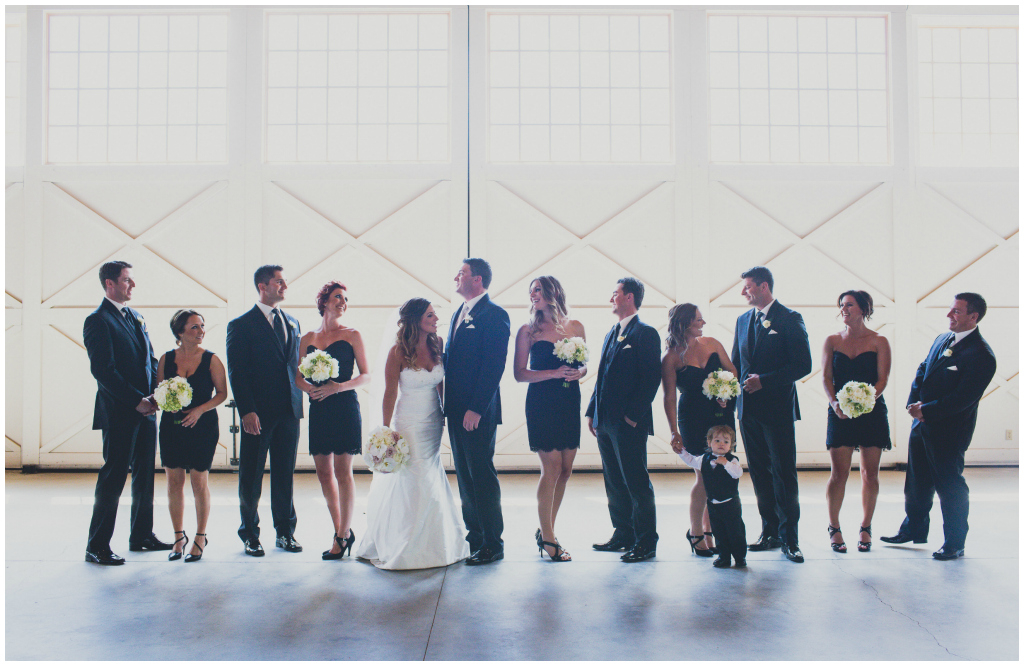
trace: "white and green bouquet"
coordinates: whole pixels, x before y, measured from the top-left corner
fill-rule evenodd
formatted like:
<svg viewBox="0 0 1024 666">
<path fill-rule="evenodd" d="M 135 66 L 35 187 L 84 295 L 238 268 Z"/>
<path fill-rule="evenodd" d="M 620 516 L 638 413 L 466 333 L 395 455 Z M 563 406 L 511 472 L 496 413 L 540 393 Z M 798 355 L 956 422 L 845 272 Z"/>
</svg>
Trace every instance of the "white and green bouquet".
<svg viewBox="0 0 1024 666">
<path fill-rule="evenodd" d="M 574 367 L 579 367 L 589 360 L 589 352 L 584 340 L 582 337 L 574 336 L 555 342 L 553 354 L 560 360 Z M 563 387 L 569 388 L 570 384 L 563 380 Z"/>
<path fill-rule="evenodd" d="M 317 384 L 322 384 L 332 378 L 337 378 L 339 375 L 339 362 L 323 350 L 317 349 L 304 357 L 300 363 L 299 370 L 303 377 L 312 383 Z"/>
<path fill-rule="evenodd" d="M 850 418 L 855 418 L 871 412 L 874 408 L 876 400 L 876 391 L 873 385 L 864 382 L 850 381 L 845 384 L 836 395 L 840 408 L 844 414 Z"/>
<path fill-rule="evenodd" d="M 154 397 L 159 408 L 165 412 L 176 413 L 189 406 L 192 400 L 192 388 L 185 378 L 176 376 L 164 380 L 160 382 L 154 392 Z M 174 422 L 180 425 L 181 419 Z"/>
<path fill-rule="evenodd" d="M 372 471 L 382 473 L 394 473 L 406 465 L 410 457 L 410 450 L 405 438 L 395 431 L 385 426 L 379 426 L 372 431 L 368 438 L 363 456 L 366 463 Z"/>
<path fill-rule="evenodd" d="M 740 386 L 738 381 L 734 374 L 726 370 L 716 370 L 708 374 L 710 375 L 703 381 L 702 390 L 703 394 L 710 400 L 715 400 L 720 399 L 726 401 L 738 397 L 740 393 Z"/>
</svg>

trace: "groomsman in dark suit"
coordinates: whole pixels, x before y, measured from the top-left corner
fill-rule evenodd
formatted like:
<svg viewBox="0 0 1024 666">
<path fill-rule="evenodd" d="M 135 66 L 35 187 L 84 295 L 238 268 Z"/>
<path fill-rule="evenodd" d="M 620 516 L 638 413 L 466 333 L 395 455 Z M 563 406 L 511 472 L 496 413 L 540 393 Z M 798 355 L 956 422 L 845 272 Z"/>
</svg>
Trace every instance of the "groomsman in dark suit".
<svg viewBox="0 0 1024 666">
<path fill-rule="evenodd" d="M 483 259 L 467 258 L 455 276 L 456 291 L 465 301 L 453 314 L 445 351 L 445 409 L 465 524 L 471 553 L 466 565 L 486 564 L 503 558 L 503 523 L 498 476 L 493 462 L 496 442 L 496 428 L 501 422 L 501 403 L 499 385 L 506 363 L 511 320 L 505 310 L 491 301 L 487 293 L 492 277 L 490 265 Z"/>
<path fill-rule="evenodd" d="M 286 298 L 287 282 L 281 265 L 265 265 L 256 270 L 253 278 L 260 297 L 253 308 L 228 324 L 226 342 L 229 380 L 242 422 L 239 463 L 239 491 L 241 523 L 238 533 L 244 544 L 246 555 L 263 557 L 257 509 L 262 490 L 262 480 L 268 452 L 270 456 L 271 490 L 271 508 L 278 547 L 290 552 L 300 552 L 303 548 L 294 538 L 296 516 L 293 500 L 293 479 L 299 432 L 299 420 L 303 417 L 302 393 L 293 383 L 299 361 L 298 343 L 301 335 L 298 321 L 277 306 Z"/>
<path fill-rule="evenodd" d="M 800 418 L 795 382 L 809 373 L 812 365 L 807 333 L 801 315 L 776 301 L 773 295 L 774 279 L 768 268 L 760 266 L 744 271 L 742 294 L 753 308 L 737 318 L 731 361 L 739 372 L 743 390 L 738 398 L 737 411 L 748 465 L 762 523 L 761 535 L 748 549 L 758 551 L 781 547 L 787 559 L 799 563 L 805 561 L 798 543 L 799 504 L 794 422 Z"/>
<path fill-rule="evenodd" d="M 132 499 L 129 547 L 130 551 L 153 550 L 170 550 L 172 546 L 159 540 L 153 532 L 153 505 L 157 407 L 152 395 L 156 385 L 158 362 L 149 339 L 144 319 L 127 305 L 135 285 L 132 274 L 132 265 L 123 261 L 111 261 L 100 266 L 99 277 L 105 293 L 104 301 L 84 321 L 84 342 L 98 387 L 94 411 L 93 429 L 102 431 L 104 463 L 99 472 L 85 558 L 86 562 L 109 565 L 124 565 L 124 559 L 112 552 L 110 547 L 119 499 L 130 468 L 132 476 L 131 491 Z"/>
<path fill-rule="evenodd" d="M 610 515 L 614 531 L 610 541 L 592 546 L 597 551 L 628 551 L 620 558 L 625 562 L 637 562 L 655 557 L 657 541 L 655 499 L 647 468 L 647 437 L 653 434 L 652 403 L 660 383 L 660 337 L 655 329 L 639 320 L 637 313 L 644 296 L 644 285 L 633 276 L 619 279 L 611 298 L 612 312 L 620 320 L 605 337 L 593 393 L 586 412 L 590 431 L 597 439 L 603 467 L 603 473 Z"/>
<path fill-rule="evenodd" d="M 936 337 L 925 360 L 920 364 L 908 398 L 907 411 L 914 419 L 909 440 L 908 464 L 905 481 L 905 505 L 906 517 L 895 536 L 880 538 L 887 543 L 924 543 L 927 539 L 934 495 L 938 492 L 943 520 L 944 544 L 932 557 L 939 560 L 951 560 L 963 556 L 965 540 L 968 529 L 969 490 L 963 475 L 965 453 L 971 442 L 977 419 L 978 404 L 996 371 L 996 358 L 977 327 L 987 310 L 985 299 L 977 293 L 957 293 L 949 313 L 949 332 Z"/>
</svg>

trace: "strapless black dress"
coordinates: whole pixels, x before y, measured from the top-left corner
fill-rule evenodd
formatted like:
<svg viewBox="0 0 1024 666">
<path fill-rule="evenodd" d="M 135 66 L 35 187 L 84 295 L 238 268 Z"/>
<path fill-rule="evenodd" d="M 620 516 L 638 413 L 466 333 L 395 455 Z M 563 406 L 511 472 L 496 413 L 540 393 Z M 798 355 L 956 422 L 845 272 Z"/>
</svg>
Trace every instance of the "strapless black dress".
<svg viewBox="0 0 1024 666">
<path fill-rule="evenodd" d="M 677 423 L 686 451 L 695 456 L 702 455 L 707 449 L 707 431 L 715 425 L 725 425 L 735 429 L 735 399 L 729 400 L 725 408 L 721 407 L 716 400 L 712 400 L 703 394 L 703 383 L 711 372 L 724 369 L 718 355 L 716 351 L 710 355 L 703 369 L 688 365 L 676 371 L 676 386 L 680 393 L 677 411 Z"/>
<path fill-rule="evenodd" d="M 356 390 L 349 390 L 331 395 L 321 401 L 309 400 L 308 433 L 308 446 L 310 455 L 347 454 L 359 455 L 362 449 L 361 436 L 361 417 Z M 339 363 L 339 377 L 330 381 L 341 383 L 352 378 L 355 361 L 354 351 L 350 343 L 344 340 L 339 340 L 332 343 L 324 350 Z M 317 350 L 315 346 L 309 345 L 306 354 Z"/>
<path fill-rule="evenodd" d="M 553 379 L 529 384 L 525 406 L 529 446 L 530 450 L 549 452 L 576 449 L 580 447 L 581 427 L 581 393 L 578 381 L 568 382 L 569 386 L 563 386 L 563 379 Z M 554 343 L 547 341 L 537 341 L 531 346 L 529 366 L 531 370 L 549 370 L 561 367 L 566 364 L 554 355 Z"/>
<path fill-rule="evenodd" d="M 887 408 L 883 396 L 878 396 L 872 411 L 854 419 L 840 419 L 829 405 L 826 444 L 827 449 L 839 447 L 873 447 L 885 450 L 891 449 L 891 444 L 887 414 Z M 859 381 L 874 385 L 878 382 L 877 361 L 877 353 L 873 351 L 865 352 L 851 359 L 841 352 L 834 350 L 832 359 L 833 385 L 837 393 L 848 381 Z"/>
<path fill-rule="evenodd" d="M 160 420 L 159 441 L 162 467 L 201 471 L 207 471 L 211 468 L 219 437 L 219 425 L 217 411 L 213 409 L 203 414 L 191 429 L 175 423 L 183 418 L 183 414 L 163 412 Z M 191 406 L 203 405 L 213 397 L 214 387 L 210 366 L 214 353 L 206 350 L 195 372 L 186 379 L 193 390 Z M 166 353 L 164 372 L 165 378 L 179 376 L 175 360 L 175 349 Z"/>
</svg>

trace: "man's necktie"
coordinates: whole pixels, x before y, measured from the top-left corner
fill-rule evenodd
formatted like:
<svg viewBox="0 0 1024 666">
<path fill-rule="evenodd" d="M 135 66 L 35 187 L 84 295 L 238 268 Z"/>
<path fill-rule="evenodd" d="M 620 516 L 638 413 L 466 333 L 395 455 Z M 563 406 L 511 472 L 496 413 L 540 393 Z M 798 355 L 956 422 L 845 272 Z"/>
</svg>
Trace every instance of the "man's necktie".
<svg viewBox="0 0 1024 666">
<path fill-rule="evenodd" d="M 274 328 L 283 346 L 286 346 L 287 340 L 287 336 L 282 319 L 280 311 L 276 308 L 274 308 Z"/>
</svg>

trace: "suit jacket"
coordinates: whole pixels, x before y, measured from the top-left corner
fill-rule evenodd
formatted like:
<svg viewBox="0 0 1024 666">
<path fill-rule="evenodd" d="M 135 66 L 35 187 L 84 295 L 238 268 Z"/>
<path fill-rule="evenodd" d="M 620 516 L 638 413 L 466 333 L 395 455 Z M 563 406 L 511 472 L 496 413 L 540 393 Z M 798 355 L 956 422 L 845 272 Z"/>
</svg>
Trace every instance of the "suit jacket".
<svg viewBox="0 0 1024 666">
<path fill-rule="evenodd" d="M 286 325 L 289 329 L 287 345 L 282 345 L 278 336 L 258 306 L 254 305 L 251 310 L 228 323 L 226 338 L 228 376 L 234 398 L 241 416 L 255 411 L 260 418 L 291 413 L 297 420 L 303 417 L 302 391 L 295 385 L 295 376 L 299 362 L 299 344 L 301 332 L 298 320 L 281 310 Z"/>
<path fill-rule="evenodd" d="M 476 304 L 468 315 L 471 319 L 462 323 L 456 332 L 455 325 L 465 304 L 457 308 L 452 318 L 445 350 L 445 414 L 450 418 L 461 419 L 467 410 L 481 414 L 481 423 L 496 425 L 501 423 L 501 405 L 499 383 L 505 368 L 510 334 L 510 320 L 506 311 L 491 301 L 486 293 Z"/>
<path fill-rule="evenodd" d="M 593 418 L 595 428 L 602 424 L 611 425 L 627 417 L 653 436 L 653 418 L 652 403 L 661 381 L 660 336 L 654 328 L 644 323 L 636 315 L 620 333 L 621 341 L 614 336 L 614 326 L 606 335 L 598 368 L 594 391 L 585 415 Z"/>
<path fill-rule="evenodd" d="M 742 419 L 745 413 L 763 422 L 779 422 L 787 419 L 800 420 L 800 414 L 795 382 L 810 373 L 812 364 L 807 332 L 801 315 L 775 301 L 768 310 L 765 320 L 771 325 L 757 333 L 756 310 L 752 309 L 740 315 L 737 319 L 731 358 L 740 375 L 739 380 L 741 385 L 750 374 L 759 374 L 762 388 L 754 393 L 740 392 L 737 403 L 737 417 Z"/>
<path fill-rule="evenodd" d="M 135 409 L 142 399 L 152 394 L 156 387 L 158 362 L 149 339 L 145 321 L 135 310 L 131 310 L 139 324 L 133 327 L 110 301 L 105 298 L 100 306 L 87 317 L 84 323 L 84 342 L 89 357 L 91 374 L 97 379 L 98 388 L 94 410 L 93 430 L 109 428 L 112 419 L 135 418 L 145 418 Z"/>
<path fill-rule="evenodd" d="M 981 335 L 978 328 L 950 348 L 951 356 L 945 356 L 942 350 L 950 333 L 944 333 L 936 338 L 925 360 L 920 364 L 910 392 L 907 404 L 922 402 L 923 423 L 915 420 L 913 427 L 924 426 L 931 443 L 946 442 L 964 451 L 969 445 L 975 428 L 979 402 L 995 373 L 996 359 L 990 347 Z"/>
</svg>

